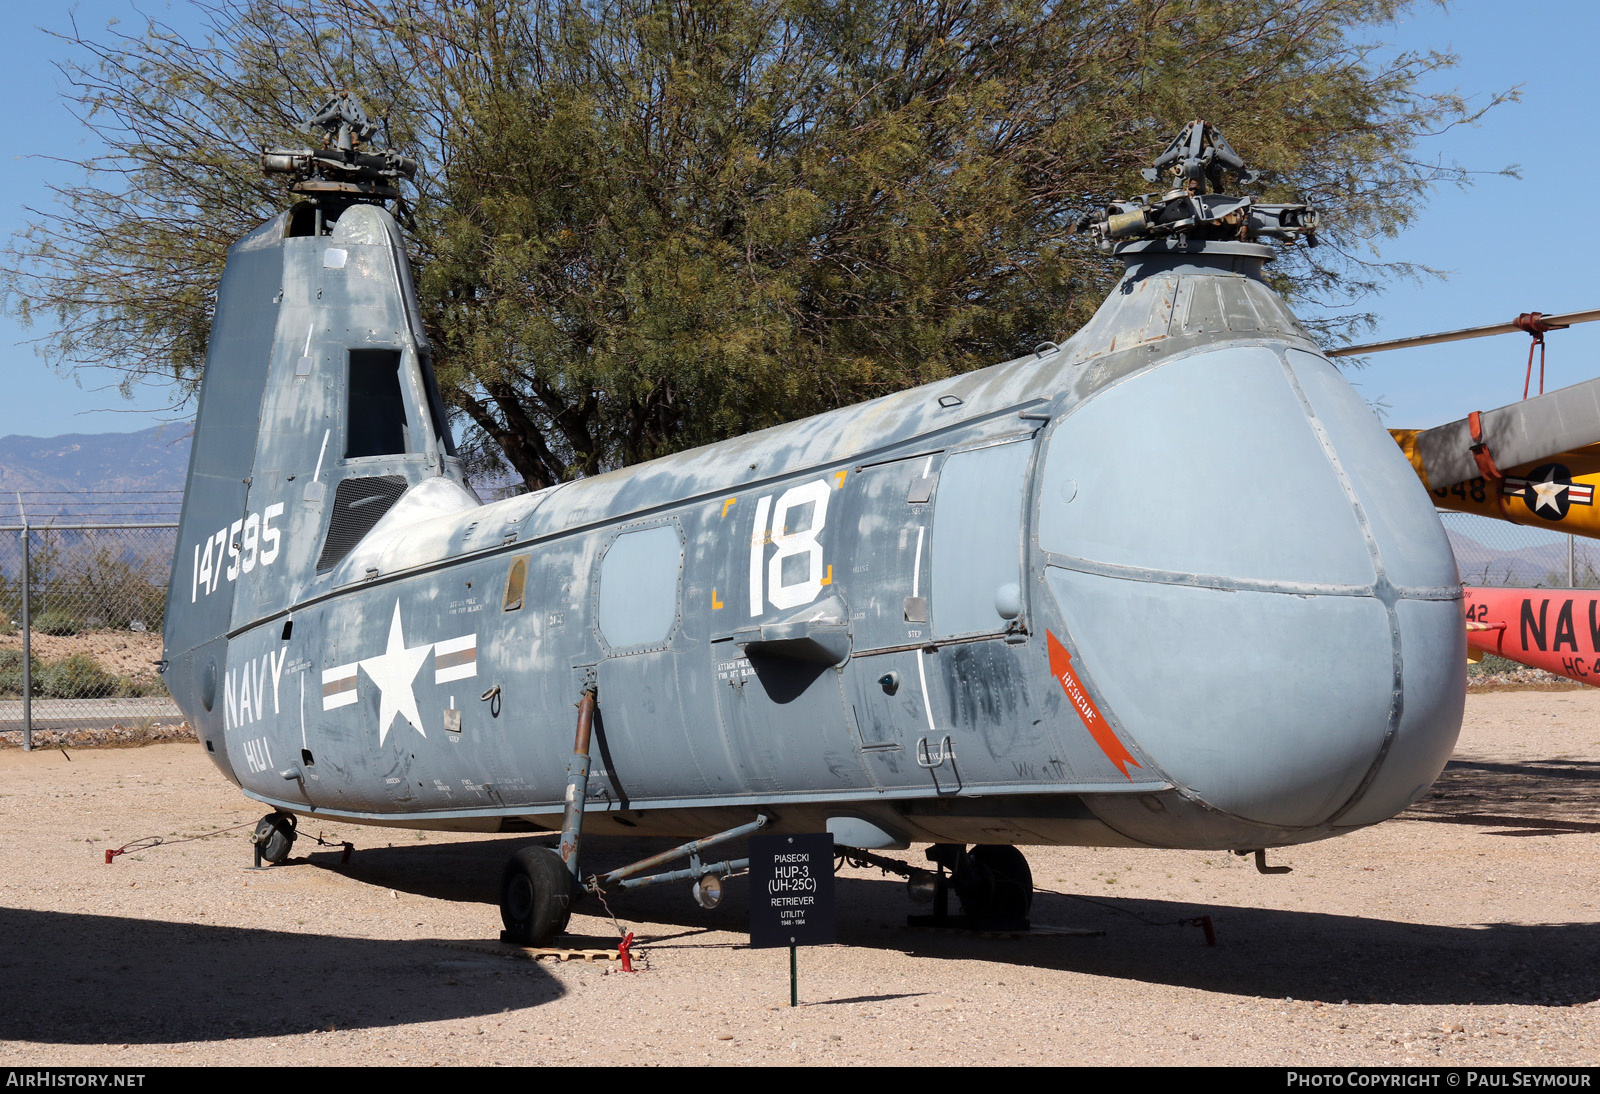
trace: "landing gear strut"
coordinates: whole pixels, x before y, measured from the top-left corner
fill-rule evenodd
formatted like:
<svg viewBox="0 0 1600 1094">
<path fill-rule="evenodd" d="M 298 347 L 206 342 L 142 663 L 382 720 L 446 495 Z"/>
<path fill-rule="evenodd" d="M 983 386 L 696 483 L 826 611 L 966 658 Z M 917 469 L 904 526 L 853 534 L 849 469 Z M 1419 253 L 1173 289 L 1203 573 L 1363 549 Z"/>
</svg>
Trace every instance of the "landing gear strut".
<svg viewBox="0 0 1600 1094">
<path fill-rule="evenodd" d="M 935 844 L 926 851 L 927 858 L 937 865 L 937 874 L 911 867 L 905 863 L 856 848 L 839 848 L 836 852 L 853 865 L 874 867 L 906 877 L 908 894 L 916 903 L 933 903 L 933 914 L 907 916 L 908 927 L 934 927 L 988 931 L 1028 931 L 1033 892 L 1032 874 L 1024 855 L 1013 845 L 979 845 L 968 851 L 965 844 Z M 949 893 L 954 888 L 964 915 L 949 914 Z"/>
<path fill-rule="evenodd" d="M 292 814 L 275 812 L 264 816 L 258 823 L 250 839 L 255 849 L 255 867 L 260 868 L 264 862 L 275 865 L 288 860 L 297 835 L 297 817 Z"/>
<path fill-rule="evenodd" d="M 750 866 L 747 858 L 712 863 L 702 862 L 701 852 L 719 844 L 753 834 L 769 822 L 761 813 L 752 822 L 681 845 L 603 875 L 582 878 L 579 863 L 583 809 L 587 796 L 590 738 L 595 708 L 595 693 L 592 687 L 582 694 L 573 755 L 570 762 L 559 852 L 537 844 L 520 849 L 506 866 L 501 886 L 502 940 L 528 946 L 544 946 L 565 930 L 574 904 L 586 891 L 603 895 L 607 886 L 616 885 L 624 890 L 676 881 L 693 881 L 696 901 L 709 910 L 720 903 L 720 879 Z M 684 857 L 690 861 L 688 868 L 654 873 L 649 872 Z"/>
<path fill-rule="evenodd" d="M 589 767 L 589 751 L 596 695 L 592 686 L 584 691 L 580 701 L 573 756 L 569 759 L 567 787 L 559 852 L 537 844 L 523 847 L 514 854 L 503 872 L 501 890 L 502 940 L 526 946 L 544 946 L 567 929 L 573 903 L 583 894 L 579 879 L 579 850 Z"/>
</svg>

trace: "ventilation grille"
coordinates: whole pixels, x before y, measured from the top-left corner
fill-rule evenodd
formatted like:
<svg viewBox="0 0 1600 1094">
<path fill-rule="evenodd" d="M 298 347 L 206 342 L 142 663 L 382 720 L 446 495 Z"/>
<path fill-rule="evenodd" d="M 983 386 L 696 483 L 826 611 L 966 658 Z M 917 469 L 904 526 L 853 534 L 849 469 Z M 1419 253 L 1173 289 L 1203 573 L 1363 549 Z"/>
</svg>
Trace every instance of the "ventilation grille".
<svg viewBox="0 0 1600 1094">
<path fill-rule="evenodd" d="M 337 486 L 327 537 L 316 567 L 317 574 L 324 573 L 336 566 L 394 504 L 407 489 L 407 480 L 401 476 L 374 476 L 343 479 Z"/>
</svg>

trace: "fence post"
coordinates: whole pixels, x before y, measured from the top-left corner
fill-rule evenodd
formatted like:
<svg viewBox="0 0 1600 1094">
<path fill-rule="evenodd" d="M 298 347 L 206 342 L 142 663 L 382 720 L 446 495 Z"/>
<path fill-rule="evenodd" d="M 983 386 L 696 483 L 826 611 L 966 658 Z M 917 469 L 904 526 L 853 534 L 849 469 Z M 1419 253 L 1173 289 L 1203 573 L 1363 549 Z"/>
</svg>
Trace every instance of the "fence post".
<svg viewBox="0 0 1600 1094">
<path fill-rule="evenodd" d="M 1569 533 L 1568 538 L 1567 567 L 1568 575 L 1568 588 L 1575 588 L 1575 536 Z"/>
<path fill-rule="evenodd" d="M 31 694 L 32 687 L 31 672 L 31 619 L 30 600 L 31 572 L 29 548 L 31 536 L 25 511 L 19 492 L 18 503 L 22 527 L 22 558 L 21 577 L 22 585 L 21 620 L 23 631 L 22 672 L 22 689 L 23 751 L 32 751 Z"/>
</svg>

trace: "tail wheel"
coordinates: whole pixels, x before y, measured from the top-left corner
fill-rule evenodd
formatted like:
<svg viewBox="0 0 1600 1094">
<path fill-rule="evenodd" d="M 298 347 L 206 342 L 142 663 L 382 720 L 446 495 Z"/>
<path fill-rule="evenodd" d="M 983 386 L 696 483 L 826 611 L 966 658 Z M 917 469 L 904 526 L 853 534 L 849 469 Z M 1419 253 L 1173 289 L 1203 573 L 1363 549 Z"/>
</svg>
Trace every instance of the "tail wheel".
<svg viewBox="0 0 1600 1094">
<path fill-rule="evenodd" d="M 275 813 L 263 817 L 258 823 L 252 835 L 252 841 L 259 848 L 262 861 L 277 865 L 289 858 L 297 833 L 296 829 L 297 819 L 293 814 Z"/>
<path fill-rule="evenodd" d="M 573 880 L 565 864 L 553 849 L 537 845 L 520 848 L 510 859 L 503 874 L 501 890 L 501 911 L 504 927 L 503 940 L 530 946 L 546 945 L 564 931 L 570 919 L 573 894 Z"/>
</svg>

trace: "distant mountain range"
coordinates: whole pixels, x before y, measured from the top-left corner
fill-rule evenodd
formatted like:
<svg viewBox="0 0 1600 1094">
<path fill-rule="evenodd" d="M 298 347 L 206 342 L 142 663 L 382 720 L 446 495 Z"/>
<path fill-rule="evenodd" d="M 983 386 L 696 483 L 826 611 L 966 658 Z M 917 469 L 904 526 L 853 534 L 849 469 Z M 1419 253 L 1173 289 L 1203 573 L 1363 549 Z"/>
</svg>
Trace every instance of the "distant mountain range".
<svg viewBox="0 0 1600 1094">
<path fill-rule="evenodd" d="M 182 490 L 187 469 L 192 423 L 180 422 L 131 433 L 71 434 L 49 438 L 13 435 L 0 438 L 0 491 Z"/>
<path fill-rule="evenodd" d="M 1447 535 L 1456 558 L 1461 580 L 1470 585 L 1517 586 L 1566 586 L 1568 571 L 1568 548 L 1565 536 L 1553 542 L 1512 550 L 1496 550 L 1454 530 L 1448 530 Z M 1600 542 L 1579 537 L 1573 543 L 1573 575 L 1579 587 L 1592 587 L 1600 574 Z M 1516 529 L 1504 525 L 1514 534 Z"/>
<path fill-rule="evenodd" d="M 174 520 L 178 510 L 178 494 L 150 494 L 154 491 L 182 492 L 186 478 L 192 424 L 181 421 L 132 433 L 72 434 L 48 438 L 15 435 L 0 437 L 0 521 L 15 521 L 19 491 L 31 522 L 43 522 L 53 516 L 63 520 L 130 519 L 160 516 Z"/>
</svg>

